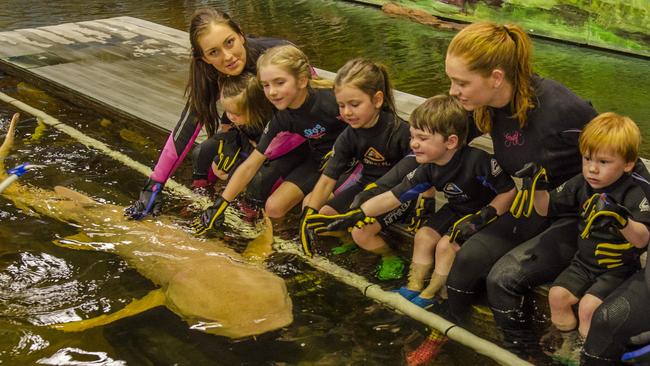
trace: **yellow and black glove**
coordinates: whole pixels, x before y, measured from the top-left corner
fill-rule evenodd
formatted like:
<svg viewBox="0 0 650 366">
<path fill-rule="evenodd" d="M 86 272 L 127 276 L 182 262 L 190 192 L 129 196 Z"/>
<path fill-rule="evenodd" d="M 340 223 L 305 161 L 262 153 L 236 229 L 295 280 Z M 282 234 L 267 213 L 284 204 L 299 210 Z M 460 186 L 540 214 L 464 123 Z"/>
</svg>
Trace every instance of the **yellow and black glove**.
<svg viewBox="0 0 650 366">
<path fill-rule="evenodd" d="M 530 217 L 534 208 L 534 194 L 535 190 L 542 190 L 547 188 L 548 178 L 546 169 L 535 163 L 529 162 L 524 165 L 524 167 L 515 173 L 515 177 L 522 178 L 522 187 L 518 192 L 511 206 L 510 211 L 514 218 L 518 218 L 522 216 L 526 217 Z"/>
<path fill-rule="evenodd" d="M 496 209 L 489 205 L 484 207 L 474 214 L 467 215 L 456 221 L 452 227 L 449 230 L 448 234 L 450 238 L 450 242 L 455 242 L 458 244 L 462 244 L 470 237 L 493 221 L 498 217 Z"/>
<path fill-rule="evenodd" d="M 330 150 L 324 155 L 323 156 L 321 159 L 319 167 L 319 172 L 322 173 L 325 169 L 330 159 L 334 153 L 334 150 Z"/>
<path fill-rule="evenodd" d="M 420 228 L 422 224 L 429 216 L 435 212 L 435 197 L 424 197 L 421 195 L 417 198 L 416 206 L 413 211 L 408 225 L 407 230 L 414 233 Z"/>
<path fill-rule="evenodd" d="M 217 149 L 217 154 L 214 160 L 214 162 L 216 169 L 224 172 L 229 173 L 235 165 L 240 154 L 241 148 L 238 144 L 235 143 L 237 135 L 234 130 L 226 133 L 227 138 L 220 139 Z"/>
<path fill-rule="evenodd" d="M 218 229 L 223 223 L 225 219 L 225 211 L 229 204 L 230 203 L 221 196 L 219 196 L 216 200 L 213 205 L 204 210 L 202 214 L 193 222 L 192 226 L 195 235 L 202 235 L 212 229 Z"/>
<path fill-rule="evenodd" d="M 317 213 L 319 211 L 307 206 L 303 208 L 300 218 L 300 228 L 299 226 L 300 239 L 303 251 L 307 256 L 312 257 L 313 255 L 313 245 L 314 241 L 313 234 L 313 230 L 309 226 L 308 218 Z"/>
<path fill-rule="evenodd" d="M 620 230 L 627 226 L 628 220 L 631 215 L 630 211 L 625 207 L 620 205 L 605 193 L 596 193 L 583 203 L 583 209 L 581 216 L 585 223 L 585 227 L 580 236 L 584 239 L 589 237 L 593 231 L 598 231 L 610 226 L 612 226 Z"/>
<path fill-rule="evenodd" d="M 330 215 L 315 214 L 311 215 L 307 218 L 308 226 L 316 235 L 322 235 L 328 232 L 341 231 L 345 230 L 350 231 L 355 227 L 360 228 L 368 224 L 374 223 L 376 220 L 372 217 L 367 217 L 361 208 L 356 208 L 342 214 Z"/>
</svg>

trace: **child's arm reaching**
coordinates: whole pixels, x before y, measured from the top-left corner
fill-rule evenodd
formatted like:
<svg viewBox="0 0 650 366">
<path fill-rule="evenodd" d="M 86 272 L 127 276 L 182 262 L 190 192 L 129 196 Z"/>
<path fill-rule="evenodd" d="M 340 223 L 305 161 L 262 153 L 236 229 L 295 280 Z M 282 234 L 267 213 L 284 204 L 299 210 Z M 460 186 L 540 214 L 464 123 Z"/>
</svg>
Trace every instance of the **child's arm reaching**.
<svg viewBox="0 0 650 366">
<path fill-rule="evenodd" d="M 508 212 L 517 192 L 516 187 L 510 190 L 496 195 L 490 203 L 474 214 L 467 215 L 456 221 L 450 230 L 449 236 L 450 242 L 454 242 L 461 244 L 490 223 L 497 219 L 498 216 Z"/>
</svg>

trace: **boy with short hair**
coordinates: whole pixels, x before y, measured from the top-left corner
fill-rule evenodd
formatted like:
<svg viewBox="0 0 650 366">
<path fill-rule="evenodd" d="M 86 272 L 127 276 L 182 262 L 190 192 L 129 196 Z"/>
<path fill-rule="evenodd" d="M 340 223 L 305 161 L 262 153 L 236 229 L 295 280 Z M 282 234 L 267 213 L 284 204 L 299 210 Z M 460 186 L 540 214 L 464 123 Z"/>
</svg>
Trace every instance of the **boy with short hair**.
<svg viewBox="0 0 650 366">
<path fill-rule="evenodd" d="M 333 230 L 357 226 L 352 231 L 353 238 L 362 248 L 365 244 L 357 239 L 365 237 L 364 231 L 377 235 L 378 231 L 372 225 L 366 225 L 372 218 L 396 208 L 403 202 L 415 199 L 422 193 L 433 187 L 444 194 L 448 202 L 426 220 L 416 233 L 412 264 L 409 273 L 408 284 L 399 290 L 400 294 L 422 308 L 430 307 L 436 294 L 444 295 L 446 279 L 459 246 L 470 236 L 508 210 L 516 192 L 514 182 L 502 170 L 495 160 L 486 152 L 466 145 L 468 130 L 468 116 L 456 98 L 446 95 L 439 95 L 428 99 L 414 110 L 410 117 L 411 133 L 411 147 L 420 166 L 406 175 L 402 182 L 391 189 L 364 202 L 359 208 L 340 215 L 329 216 L 315 215 L 311 220 L 316 233 L 323 230 Z M 435 268 L 428 286 L 423 290 L 425 280 L 434 262 L 435 253 Z"/>
<path fill-rule="evenodd" d="M 629 118 L 611 112 L 601 114 L 587 124 L 580 135 L 579 148 L 582 155 L 582 172 L 550 192 L 537 190 L 534 197 L 534 205 L 538 214 L 545 216 L 580 214 L 579 227 L 578 250 L 569 266 L 556 279 L 549 292 L 549 300 L 552 324 L 560 331 L 565 342 L 555 355 L 560 358 L 576 359 L 581 343 L 575 331 L 577 326 L 580 337 L 586 338 L 594 311 L 613 290 L 640 268 L 639 256 L 650 240 L 650 207 L 640 184 L 648 184 L 645 179 L 632 173 L 637 163 L 640 140 L 640 128 Z M 578 318 L 574 315 L 573 308 L 578 303 Z"/>
</svg>

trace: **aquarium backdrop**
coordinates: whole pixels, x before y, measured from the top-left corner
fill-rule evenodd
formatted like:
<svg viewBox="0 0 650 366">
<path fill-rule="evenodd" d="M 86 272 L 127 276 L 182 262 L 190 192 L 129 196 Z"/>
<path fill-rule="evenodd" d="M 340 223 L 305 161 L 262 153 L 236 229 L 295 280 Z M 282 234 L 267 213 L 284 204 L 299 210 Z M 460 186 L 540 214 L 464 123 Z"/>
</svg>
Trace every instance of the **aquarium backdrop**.
<svg viewBox="0 0 650 366">
<path fill-rule="evenodd" d="M 502 23 L 512 22 L 520 24 L 531 34 L 646 56 L 650 56 L 650 1 L 646 0 L 394 0 L 390 3 L 421 10 L 439 17 L 467 22 L 490 20 Z M 381 5 L 390 1 L 364 1 Z"/>
</svg>

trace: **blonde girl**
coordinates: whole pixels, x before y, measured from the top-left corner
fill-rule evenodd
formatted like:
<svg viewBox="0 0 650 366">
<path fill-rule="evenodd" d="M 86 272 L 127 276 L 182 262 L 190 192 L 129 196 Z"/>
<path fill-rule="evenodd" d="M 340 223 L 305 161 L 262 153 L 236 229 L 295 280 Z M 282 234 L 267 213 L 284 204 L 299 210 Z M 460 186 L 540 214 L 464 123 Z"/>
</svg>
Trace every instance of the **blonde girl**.
<svg viewBox="0 0 650 366">
<path fill-rule="evenodd" d="M 282 154 L 285 147 L 274 144 L 275 139 L 287 133 L 305 142 L 297 148 L 304 150 L 299 154 L 294 155 L 298 158 L 289 166 L 290 170 L 277 185 L 265 203 L 266 213 L 272 218 L 282 217 L 292 208 L 303 200 L 305 195 L 310 192 L 317 180 L 322 159 L 331 149 L 336 138 L 346 125 L 340 121 L 338 108 L 332 89 L 324 87 L 332 84 L 319 80 L 312 80 L 312 71 L 307 58 L 296 46 L 286 45 L 270 49 L 258 59 L 258 78 L 268 99 L 275 107 L 277 111 L 267 126 L 256 148 L 234 173 L 222 194 L 194 223 L 195 233 L 201 234 L 222 224 L 226 207 L 246 188 L 268 158 L 268 154 Z"/>
</svg>

